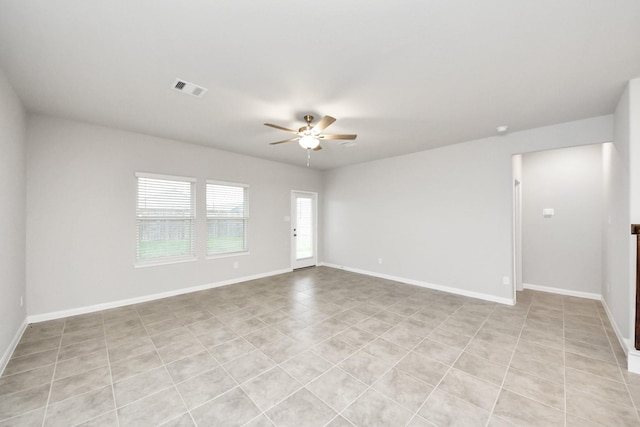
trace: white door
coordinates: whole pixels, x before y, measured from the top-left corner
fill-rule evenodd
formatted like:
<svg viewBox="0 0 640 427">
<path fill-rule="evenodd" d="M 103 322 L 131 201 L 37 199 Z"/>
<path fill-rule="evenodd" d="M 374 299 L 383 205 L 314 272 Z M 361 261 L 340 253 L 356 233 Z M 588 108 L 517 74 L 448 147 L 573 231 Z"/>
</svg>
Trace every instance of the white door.
<svg viewBox="0 0 640 427">
<path fill-rule="evenodd" d="M 292 191 L 292 196 L 292 255 L 292 268 L 294 269 L 315 266 L 317 261 L 317 232 L 316 209 L 316 201 L 317 197 L 316 193 Z"/>
</svg>

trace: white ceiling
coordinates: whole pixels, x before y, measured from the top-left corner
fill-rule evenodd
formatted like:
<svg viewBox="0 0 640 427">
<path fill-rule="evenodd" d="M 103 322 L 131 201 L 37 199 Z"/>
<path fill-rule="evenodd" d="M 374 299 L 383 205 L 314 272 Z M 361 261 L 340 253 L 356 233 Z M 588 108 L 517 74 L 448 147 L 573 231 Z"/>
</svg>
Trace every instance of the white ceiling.
<svg viewBox="0 0 640 427">
<path fill-rule="evenodd" d="M 371 0 L 277 0 L 269 2 L 245 0 L 0 0 L 0 64 L 29 111 L 191 142 L 297 165 L 306 164 L 306 152 L 295 143 L 271 146 L 266 143 L 288 138 L 288 134 L 263 126 L 264 121 L 295 128 L 302 126 L 302 116 L 309 113 L 318 117 L 327 114 L 338 118 L 327 133 L 358 133 L 357 143 L 349 148 L 336 141 L 323 143 L 324 150 L 312 153 L 312 168 L 325 169 L 432 148 L 496 134 L 496 126 L 507 125 L 514 131 L 611 113 L 628 79 L 640 76 L 640 0 L 397 0 L 393 1 Z M 170 88 L 177 77 L 210 89 L 202 100 L 182 94 Z"/>
</svg>

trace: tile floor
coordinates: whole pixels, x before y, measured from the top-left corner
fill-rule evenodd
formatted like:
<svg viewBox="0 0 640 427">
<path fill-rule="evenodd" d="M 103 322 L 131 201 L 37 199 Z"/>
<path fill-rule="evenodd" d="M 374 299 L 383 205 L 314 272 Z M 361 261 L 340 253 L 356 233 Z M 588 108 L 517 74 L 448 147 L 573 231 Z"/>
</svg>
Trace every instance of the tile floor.
<svg viewBox="0 0 640 427">
<path fill-rule="evenodd" d="M 640 377 L 626 372 L 624 358 L 600 302 L 528 291 L 520 293 L 515 308 L 332 269 L 321 267 L 126 307 L 30 325 L 0 379 L 0 426 L 237 426 L 499 426 L 522 425 L 549 426 L 639 426 Z"/>
</svg>

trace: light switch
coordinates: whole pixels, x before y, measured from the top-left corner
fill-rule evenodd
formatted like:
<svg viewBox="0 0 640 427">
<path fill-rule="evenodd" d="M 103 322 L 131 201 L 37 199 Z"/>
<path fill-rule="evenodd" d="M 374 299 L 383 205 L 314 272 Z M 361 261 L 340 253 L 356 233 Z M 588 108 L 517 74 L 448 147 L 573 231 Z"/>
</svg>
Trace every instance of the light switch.
<svg viewBox="0 0 640 427">
<path fill-rule="evenodd" d="M 549 218 L 554 216 L 554 209 L 552 208 L 544 208 L 543 211 L 543 215 L 545 218 Z"/>
</svg>

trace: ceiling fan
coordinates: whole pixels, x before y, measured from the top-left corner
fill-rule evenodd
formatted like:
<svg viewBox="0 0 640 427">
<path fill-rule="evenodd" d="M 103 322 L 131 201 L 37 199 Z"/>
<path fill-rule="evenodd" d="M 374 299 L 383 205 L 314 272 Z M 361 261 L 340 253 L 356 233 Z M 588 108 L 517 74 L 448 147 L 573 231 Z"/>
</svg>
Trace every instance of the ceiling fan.
<svg viewBox="0 0 640 427">
<path fill-rule="evenodd" d="M 274 124 L 266 123 L 264 125 L 297 135 L 295 137 L 280 141 L 270 143 L 270 145 L 275 145 L 288 142 L 298 141 L 299 145 L 304 149 L 317 151 L 323 148 L 320 145 L 321 140 L 356 140 L 357 134 L 322 134 L 323 130 L 337 120 L 333 117 L 326 115 L 315 125 L 311 124 L 314 119 L 310 114 L 303 117 L 307 124 L 301 127 L 297 131 Z"/>
</svg>

